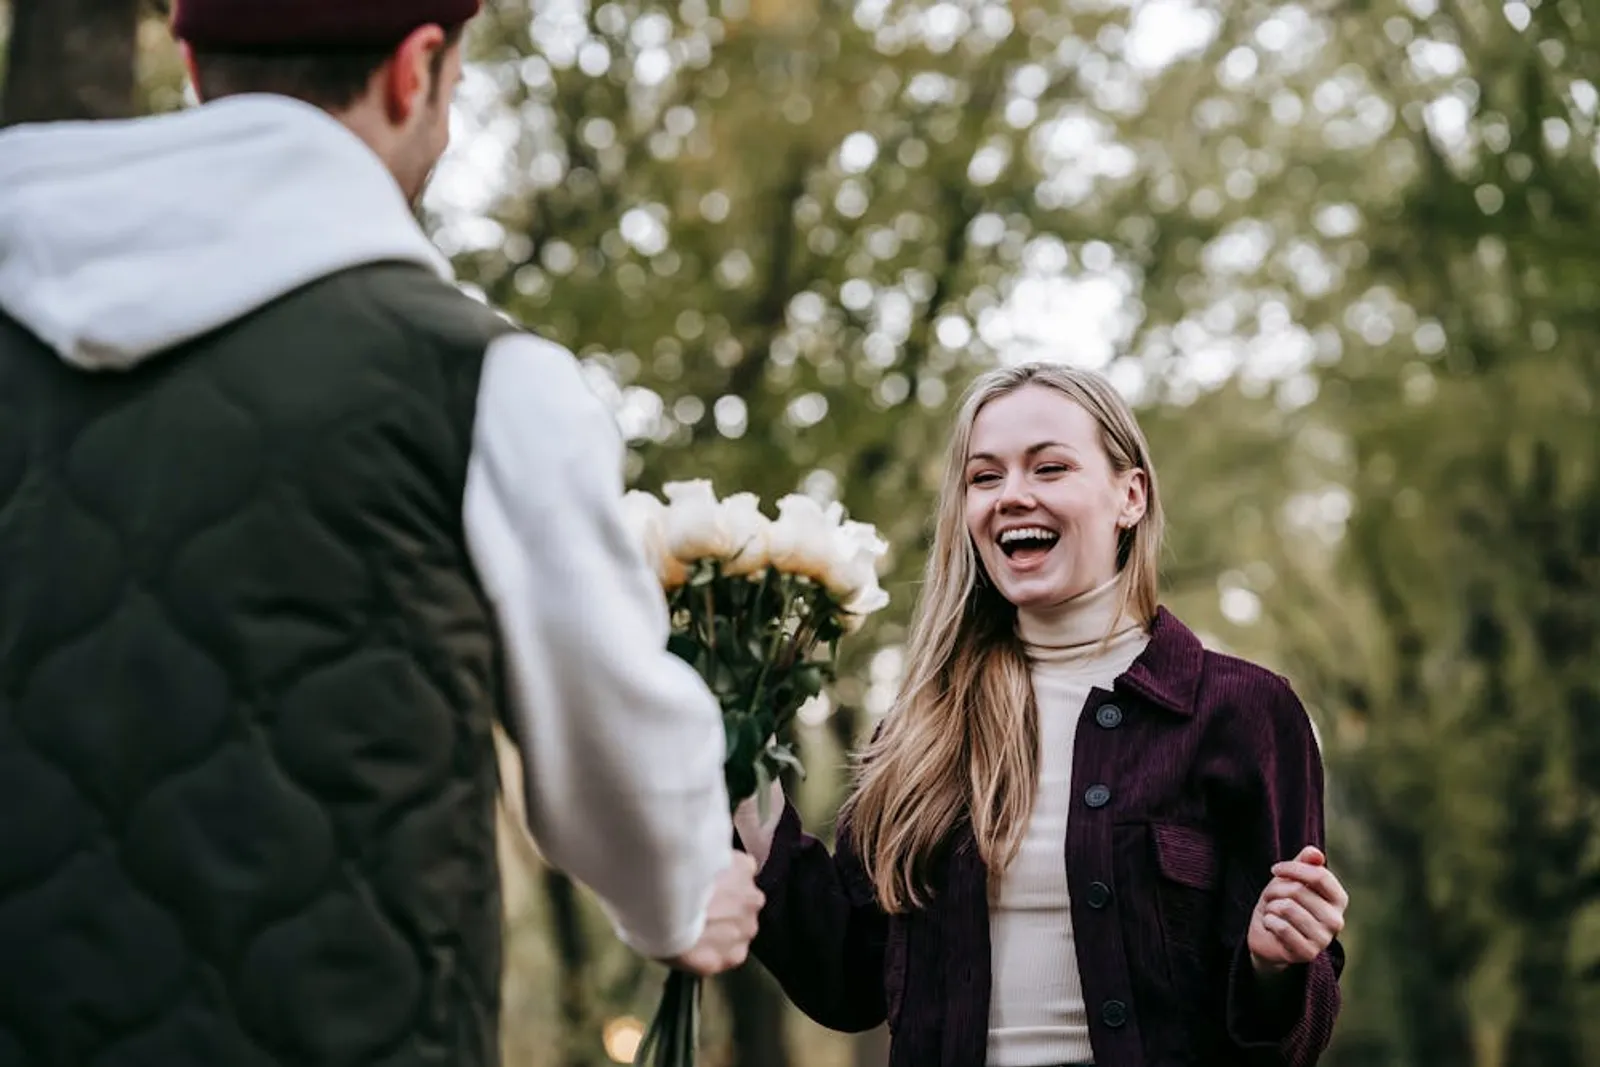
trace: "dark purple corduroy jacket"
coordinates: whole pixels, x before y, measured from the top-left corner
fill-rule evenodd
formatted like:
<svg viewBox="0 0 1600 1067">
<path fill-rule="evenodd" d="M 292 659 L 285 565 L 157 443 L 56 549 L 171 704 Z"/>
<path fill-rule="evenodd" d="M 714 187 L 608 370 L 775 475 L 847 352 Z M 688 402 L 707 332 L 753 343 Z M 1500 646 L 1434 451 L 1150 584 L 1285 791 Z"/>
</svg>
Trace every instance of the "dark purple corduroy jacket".
<svg viewBox="0 0 1600 1067">
<path fill-rule="evenodd" d="M 1112 690 L 1093 690 L 1078 725 L 1073 768 L 1074 803 L 1064 848 L 1077 957 L 1097 1067 L 1310 1067 L 1329 1042 L 1339 1005 L 1343 949 L 1337 942 L 1310 965 L 1294 968 L 1268 999 L 1258 987 L 1244 943 L 1250 915 L 1275 863 L 1324 842 L 1322 764 L 1309 719 L 1285 680 L 1258 666 L 1205 650 L 1192 632 L 1162 608 L 1145 651 Z M 767 897 L 753 951 L 800 1008 L 821 1025 L 844 1031 L 864 1031 L 887 1021 L 892 1032 L 891 1067 L 982 1067 L 986 1058 L 991 982 L 987 872 L 969 828 L 956 833 L 933 870 L 932 901 L 922 910 L 892 917 L 879 908 L 843 825 L 834 855 L 801 829 L 797 813 L 788 805 L 758 881 Z"/>
</svg>

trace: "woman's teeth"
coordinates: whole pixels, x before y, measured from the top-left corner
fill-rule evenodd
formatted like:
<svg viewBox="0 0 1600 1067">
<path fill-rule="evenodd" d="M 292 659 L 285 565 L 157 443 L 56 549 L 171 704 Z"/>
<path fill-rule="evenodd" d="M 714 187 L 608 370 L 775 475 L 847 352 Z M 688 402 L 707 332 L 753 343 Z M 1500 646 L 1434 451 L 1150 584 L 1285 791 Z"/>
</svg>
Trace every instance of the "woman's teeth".
<svg viewBox="0 0 1600 1067">
<path fill-rule="evenodd" d="M 1018 551 L 1045 551 L 1052 547 L 1059 539 L 1059 534 L 1041 527 L 1010 529 L 1001 534 L 999 540 L 1000 546 L 1008 557 L 1015 555 Z"/>
</svg>

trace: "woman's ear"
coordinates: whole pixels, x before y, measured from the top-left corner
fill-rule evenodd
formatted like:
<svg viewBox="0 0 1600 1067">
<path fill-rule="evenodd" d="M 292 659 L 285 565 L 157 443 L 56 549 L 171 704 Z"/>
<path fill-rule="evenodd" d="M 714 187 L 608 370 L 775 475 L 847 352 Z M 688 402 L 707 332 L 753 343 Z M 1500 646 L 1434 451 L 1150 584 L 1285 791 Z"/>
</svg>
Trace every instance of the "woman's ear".
<svg viewBox="0 0 1600 1067">
<path fill-rule="evenodd" d="M 1118 528 L 1123 529 L 1131 529 L 1141 521 L 1146 513 L 1148 505 L 1148 476 L 1143 469 L 1135 468 L 1124 473 L 1122 477 L 1125 481 L 1123 506 L 1118 517 Z"/>
</svg>

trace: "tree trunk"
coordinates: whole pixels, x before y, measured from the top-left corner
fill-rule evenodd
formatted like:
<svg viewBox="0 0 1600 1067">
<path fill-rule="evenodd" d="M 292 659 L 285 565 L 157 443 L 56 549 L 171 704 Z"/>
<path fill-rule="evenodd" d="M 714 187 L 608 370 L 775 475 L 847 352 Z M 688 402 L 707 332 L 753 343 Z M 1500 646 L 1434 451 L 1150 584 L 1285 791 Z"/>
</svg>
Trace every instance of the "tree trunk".
<svg viewBox="0 0 1600 1067">
<path fill-rule="evenodd" d="M 1399 889 L 1400 915 L 1387 933 L 1393 949 L 1391 956 L 1395 967 L 1403 1062 L 1413 1067 L 1441 1067 L 1474 1063 L 1472 1031 L 1462 988 L 1467 971 L 1450 966 L 1461 954 L 1442 948 L 1431 925 L 1436 920 L 1413 873 L 1402 876 L 1404 883 Z"/>
<path fill-rule="evenodd" d="M 1576 985 L 1569 965 L 1573 922 L 1570 915 L 1554 914 L 1538 927 L 1528 929 L 1515 971 L 1515 987 L 1520 999 L 1518 1012 L 1508 1034 L 1504 1067 L 1582 1067 L 1583 1057 L 1581 1032 L 1584 1021 L 1576 1003 Z"/>
<path fill-rule="evenodd" d="M 137 39 L 142 0 L 12 0 L 13 25 L 7 58 L 4 96 L 0 100 L 0 124 L 64 120 L 132 117 L 137 111 Z"/>
<path fill-rule="evenodd" d="M 1530 745 L 1524 752 L 1513 755 L 1512 790 L 1506 801 L 1511 829 L 1502 849 L 1507 864 L 1500 894 L 1503 911 L 1522 936 L 1512 978 L 1518 1007 L 1507 1036 L 1505 1067 L 1581 1067 L 1584 1022 L 1576 996 L 1577 988 L 1572 963 L 1579 911 L 1588 902 L 1579 875 L 1591 835 L 1586 820 L 1563 825 L 1547 809 L 1547 802 L 1536 784 L 1545 760 L 1540 746 Z"/>
<path fill-rule="evenodd" d="M 1429 896 L 1425 845 L 1413 827 L 1368 805 L 1365 816 L 1377 848 L 1376 864 L 1388 886 L 1385 896 L 1394 901 L 1394 910 L 1380 917 L 1374 942 L 1385 946 L 1395 977 L 1401 1059 L 1407 1067 L 1436 1067 L 1474 1063 L 1471 1021 L 1467 1012 L 1464 985 L 1482 950 L 1473 933 L 1439 910 Z"/>
<path fill-rule="evenodd" d="M 724 975 L 720 980 L 731 1018 L 733 1054 L 730 1067 L 788 1067 L 789 1060 L 785 1038 L 785 999 L 774 982 L 759 966 L 747 965 Z"/>
<path fill-rule="evenodd" d="M 583 930 L 581 910 L 575 886 L 569 876 L 548 867 L 543 876 L 550 910 L 549 921 L 558 963 L 557 987 L 559 1008 L 563 1030 L 560 1055 L 556 1061 L 564 1067 L 589 1067 L 602 1061 L 599 1028 L 590 997 L 592 981 L 588 940 Z"/>
</svg>

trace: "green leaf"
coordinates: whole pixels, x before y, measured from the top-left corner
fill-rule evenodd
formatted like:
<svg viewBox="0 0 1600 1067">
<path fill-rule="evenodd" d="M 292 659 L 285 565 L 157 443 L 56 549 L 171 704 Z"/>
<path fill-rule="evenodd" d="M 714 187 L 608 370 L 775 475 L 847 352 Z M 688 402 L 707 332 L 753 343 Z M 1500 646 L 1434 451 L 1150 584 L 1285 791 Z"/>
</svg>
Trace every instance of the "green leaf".
<svg viewBox="0 0 1600 1067">
<path fill-rule="evenodd" d="M 719 651 L 726 649 L 731 651 L 738 649 L 739 645 L 736 625 L 733 619 L 725 615 L 720 615 L 713 621 L 713 630 Z"/>
<path fill-rule="evenodd" d="M 702 651 L 702 645 L 696 638 L 689 634 L 680 632 L 674 632 L 669 637 L 667 647 L 670 652 L 691 665 L 695 665 Z"/>
<path fill-rule="evenodd" d="M 736 805 L 754 794 L 757 787 L 757 767 L 755 761 L 738 761 L 730 759 L 724 766 L 725 782 L 730 802 Z"/>
<path fill-rule="evenodd" d="M 766 716 L 758 714 L 745 716 L 740 725 L 740 745 L 749 763 L 754 764 L 756 756 L 763 748 L 770 732 L 763 720 Z"/>
<path fill-rule="evenodd" d="M 795 668 L 792 675 L 795 691 L 801 703 L 821 693 L 827 680 L 827 673 L 820 665 L 813 663 L 806 663 Z"/>
<path fill-rule="evenodd" d="M 735 713 L 724 716 L 726 743 L 725 765 L 728 769 L 753 766 L 761 747 L 759 726 L 751 721 L 750 716 Z"/>
<path fill-rule="evenodd" d="M 778 767 L 789 769 L 802 779 L 805 777 L 805 767 L 790 745 L 774 742 L 767 747 L 764 754 L 767 760 Z"/>
<path fill-rule="evenodd" d="M 739 674 L 723 660 L 719 658 L 713 661 L 710 676 L 707 680 L 710 687 L 719 697 L 730 696 L 736 696 L 742 693 Z"/>
</svg>

